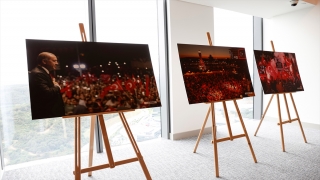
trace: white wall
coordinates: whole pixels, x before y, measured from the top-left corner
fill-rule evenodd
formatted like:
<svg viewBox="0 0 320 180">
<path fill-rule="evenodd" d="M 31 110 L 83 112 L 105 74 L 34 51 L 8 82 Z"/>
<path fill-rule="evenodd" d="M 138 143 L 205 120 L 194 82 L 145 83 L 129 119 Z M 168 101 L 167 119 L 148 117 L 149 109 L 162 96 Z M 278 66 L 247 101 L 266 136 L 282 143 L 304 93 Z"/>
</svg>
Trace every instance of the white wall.
<svg viewBox="0 0 320 180">
<path fill-rule="evenodd" d="M 304 88 L 304 92 L 299 92 L 293 93 L 293 95 L 301 121 L 304 122 L 316 124 L 320 124 L 320 44 L 320 2 L 318 0 L 318 4 L 314 7 L 301 10 L 272 18 L 273 19 L 264 19 L 264 50 L 272 51 L 270 41 L 273 40 L 275 51 L 286 52 L 293 52 L 296 56 L 299 70 Z M 278 118 L 278 114 L 276 100 L 275 96 L 266 114 L 266 118 Z M 287 118 L 284 102 L 281 95 L 281 99 L 282 115 L 284 119 Z M 289 101 L 291 118 L 295 118 L 296 116 L 292 107 L 291 101 Z M 264 95 L 264 110 L 269 100 L 271 95 Z"/>
<path fill-rule="evenodd" d="M 209 45 L 206 34 L 206 32 L 210 32 L 212 38 L 213 34 L 213 8 L 175 0 L 171 0 L 168 5 L 169 11 L 168 19 L 169 33 L 168 31 L 169 41 L 169 64 L 170 102 L 171 135 L 171 139 L 177 139 L 181 138 L 181 133 L 190 131 L 199 130 L 201 127 L 209 107 L 209 104 L 197 104 L 189 105 L 186 93 L 178 54 L 177 43 L 192 44 Z M 207 127 L 211 125 L 210 120 L 208 120 Z"/>
</svg>

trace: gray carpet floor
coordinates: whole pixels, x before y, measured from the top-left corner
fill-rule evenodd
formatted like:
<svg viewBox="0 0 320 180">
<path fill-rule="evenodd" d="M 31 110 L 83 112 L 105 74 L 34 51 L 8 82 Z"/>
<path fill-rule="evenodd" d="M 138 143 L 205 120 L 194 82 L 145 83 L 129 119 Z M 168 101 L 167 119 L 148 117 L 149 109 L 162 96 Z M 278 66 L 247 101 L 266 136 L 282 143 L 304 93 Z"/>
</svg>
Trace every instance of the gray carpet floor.
<svg viewBox="0 0 320 180">
<path fill-rule="evenodd" d="M 219 166 L 219 171 L 220 177 L 216 178 L 215 173 L 213 149 L 211 142 L 211 134 L 205 134 L 201 139 L 196 153 L 193 152 L 197 137 L 193 137 L 174 141 L 170 140 L 160 139 L 138 143 L 139 148 L 153 180 L 205 180 L 209 179 L 242 180 L 255 180 L 259 179 L 272 180 L 320 180 L 320 130 L 315 128 L 303 127 L 308 143 L 304 142 L 298 123 L 286 124 L 283 127 L 286 152 L 282 151 L 280 135 L 280 129 L 275 122 L 269 121 L 264 121 L 261 126 L 257 136 L 253 136 L 259 121 L 249 120 L 244 122 L 258 162 L 254 163 L 252 156 L 245 138 L 241 138 L 230 141 L 221 142 L 218 144 Z M 74 159 L 72 155 L 67 158 L 59 159 L 46 163 L 17 169 L 9 170 L 4 172 L 3 180 L 65 180 L 74 179 L 72 172 L 74 168 Z M 84 180 L 125 180 L 146 179 L 139 162 L 130 163 L 118 166 L 112 169 L 105 169 L 93 172 L 92 176 L 88 178 L 87 174 L 82 174 L 81 178 Z M 112 150 L 115 161 L 124 159 L 134 157 L 134 151 L 130 145 L 112 148 Z M 94 154 L 94 164 L 98 165 L 103 163 L 107 163 L 107 158 L 105 153 Z M 219 126 L 217 130 L 218 137 L 224 137 L 228 135 L 227 126 Z M 234 135 L 243 132 L 239 122 L 232 125 L 232 131 Z M 82 158 L 82 167 L 87 167 L 87 161 L 88 157 L 87 153 L 83 153 Z"/>
</svg>

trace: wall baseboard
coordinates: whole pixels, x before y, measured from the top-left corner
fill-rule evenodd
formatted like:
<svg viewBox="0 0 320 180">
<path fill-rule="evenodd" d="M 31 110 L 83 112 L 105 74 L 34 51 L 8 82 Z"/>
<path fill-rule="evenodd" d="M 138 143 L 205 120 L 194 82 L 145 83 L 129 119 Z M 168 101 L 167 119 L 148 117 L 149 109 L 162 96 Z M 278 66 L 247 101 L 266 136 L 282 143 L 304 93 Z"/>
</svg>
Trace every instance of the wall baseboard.
<svg viewBox="0 0 320 180">
<path fill-rule="evenodd" d="M 200 129 L 196 130 L 190 131 L 180 133 L 172 134 L 170 132 L 170 139 L 173 140 L 183 139 L 191 137 L 197 136 L 199 135 Z M 206 134 L 211 133 L 212 129 L 211 131 L 212 128 L 210 127 L 208 127 L 204 129 L 203 134 Z"/>
</svg>

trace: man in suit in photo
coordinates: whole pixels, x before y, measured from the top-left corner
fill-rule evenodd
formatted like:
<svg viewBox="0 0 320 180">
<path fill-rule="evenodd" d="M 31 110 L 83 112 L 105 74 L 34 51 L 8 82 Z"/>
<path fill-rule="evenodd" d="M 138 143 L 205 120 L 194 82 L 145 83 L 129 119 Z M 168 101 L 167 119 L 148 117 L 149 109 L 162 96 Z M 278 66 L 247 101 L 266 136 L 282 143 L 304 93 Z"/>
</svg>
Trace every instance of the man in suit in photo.
<svg viewBox="0 0 320 180">
<path fill-rule="evenodd" d="M 64 105 L 60 91 L 60 87 L 58 83 L 50 76 L 50 71 L 56 70 L 58 64 L 57 57 L 53 54 L 49 52 L 43 52 L 38 55 L 37 60 L 37 64 L 29 73 L 29 81 L 30 95 L 31 105 L 32 119 L 40 119 L 45 118 L 60 117 L 65 115 Z"/>
</svg>

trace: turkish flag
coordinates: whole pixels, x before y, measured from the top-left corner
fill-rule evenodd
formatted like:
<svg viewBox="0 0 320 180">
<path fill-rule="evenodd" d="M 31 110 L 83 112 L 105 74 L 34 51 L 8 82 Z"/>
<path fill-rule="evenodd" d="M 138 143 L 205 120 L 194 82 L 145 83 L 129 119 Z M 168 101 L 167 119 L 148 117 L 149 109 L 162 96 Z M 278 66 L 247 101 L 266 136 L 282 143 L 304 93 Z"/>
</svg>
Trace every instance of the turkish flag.
<svg viewBox="0 0 320 180">
<path fill-rule="evenodd" d="M 132 80 L 128 79 L 125 83 L 125 85 L 126 89 L 130 91 L 135 89 L 135 84 Z"/>
<path fill-rule="evenodd" d="M 132 79 L 135 84 L 137 80 L 136 79 L 134 75 L 132 73 Z"/>
<path fill-rule="evenodd" d="M 118 81 L 115 82 L 109 86 L 109 89 L 112 90 L 123 90 L 121 83 Z"/>
<path fill-rule="evenodd" d="M 117 76 L 116 79 L 116 80 L 111 86 L 116 89 L 113 90 L 123 90 L 122 85 L 121 79 L 120 81 Z"/>
</svg>

